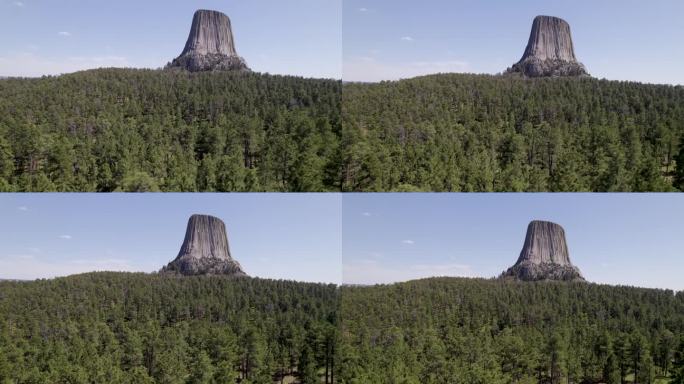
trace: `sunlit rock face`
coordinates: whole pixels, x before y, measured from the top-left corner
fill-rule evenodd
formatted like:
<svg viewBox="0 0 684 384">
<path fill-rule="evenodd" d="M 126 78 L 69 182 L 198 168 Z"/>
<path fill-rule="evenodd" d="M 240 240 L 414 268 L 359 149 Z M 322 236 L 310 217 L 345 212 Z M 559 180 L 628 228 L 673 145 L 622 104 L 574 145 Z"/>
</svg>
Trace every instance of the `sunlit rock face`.
<svg viewBox="0 0 684 384">
<path fill-rule="evenodd" d="M 224 13 L 208 10 L 197 10 L 193 18 L 191 30 L 183 52 L 166 67 L 169 68 L 181 68 L 192 72 L 221 70 L 238 71 L 250 71 L 244 59 L 237 54 L 230 19 Z"/>
<path fill-rule="evenodd" d="M 534 20 L 528 44 L 521 60 L 506 71 L 510 74 L 517 74 L 527 77 L 563 77 L 574 76 L 579 77 L 590 76 L 583 64 L 578 61 L 576 57 L 569 24 L 565 20 L 550 16 L 537 16 Z"/>
<path fill-rule="evenodd" d="M 166 273 L 176 273 L 184 275 L 225 275 L 246 276 L 239 263 L 231 257 L 225 225 L 219 218 L 206 215 L 193 215 L 189 219 L 184 240 L 178 255 L 178 257 L 161 270 Z"/>
<path fill-rule="evenodd" d="M 561 280 L 566 281 L 573 280 L 584 281 L 579 269 L 571 263 L 564 230 L 560 225 L 546 221 L 532 221 L 528 226 L 525 241 L 519 257 L 515 265 L 501 275 L 505 278 L 513 278 L 526 281 L 547 280 Z"/>
</svg>

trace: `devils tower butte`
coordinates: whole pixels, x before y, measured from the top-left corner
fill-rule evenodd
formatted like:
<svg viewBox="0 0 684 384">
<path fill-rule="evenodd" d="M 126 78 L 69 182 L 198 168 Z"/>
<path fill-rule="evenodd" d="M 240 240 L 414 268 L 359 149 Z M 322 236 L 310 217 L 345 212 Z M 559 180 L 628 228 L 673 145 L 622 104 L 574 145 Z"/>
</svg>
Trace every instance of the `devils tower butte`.
<svg viewBox="0 0 684 384">
<path fill-rule="evenodd" d="M 192 215 L 188 222 L 185 237 L 178 255 L 173 261 L 163 268 L 162 272 L 173 272 L 185 275 L 216 274 L 245 276 L 239 263 L 233 259 L 230 253 L 225 225 L 221 220 L 215 217 L 206 215 Z"/>
<path fill-rule="evenodd" d="M 547 280 L 584 280 L 578 268 L 572 265 L 570 258 L 564 230 L 560 225 L 551 222 L 534 220 L 528 226 L 525 241 L 516 264 L 503 273 L 501 277 L 510 277 L 524 281 Z"/>
<path fill-rule="evenodd" d="M 192 72 L 219 70 L 230 70 L 245 71 L 249 70 L 243 58 L 237 54 L 230 19 L 224 13 L 208 10 L 197 10 L 194 15 L 189 36 L 181 55 L 168 65 L 169 68 L 182 68 Z"/>
<path fill-rule="evenodd" d="M 569 24 L 563 19 L 550 16 L 537 16 L 534 20 L 527 47 L 520 61 L 507 70 L 508 74 L 520 74 L 526 77 L 549 77 L 572 76 L 589 76 L 586 68 L 576 58 Z"/>
</svg>

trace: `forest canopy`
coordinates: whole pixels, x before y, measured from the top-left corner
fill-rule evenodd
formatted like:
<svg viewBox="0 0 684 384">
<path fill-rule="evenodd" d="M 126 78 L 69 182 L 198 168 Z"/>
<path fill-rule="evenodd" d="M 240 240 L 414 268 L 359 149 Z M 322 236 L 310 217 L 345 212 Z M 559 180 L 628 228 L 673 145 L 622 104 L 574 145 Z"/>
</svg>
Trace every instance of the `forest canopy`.
<svg viewBox="0 0 684 384">
<path fill-rule="evenodd" d="M 483 384 L 534 383 L 681 383 L 684 378 L 684 292 L 573 282 L 522 282 L 494 279 L 435 278 L 388 285 L 364 286 L 340 286 L 242 277 L 206 276 L 102 272 L 28 282 L 0 281 L 0 383 L 33 383 L 56 382 L 83 383 L 326 383 L 357 384 L 404 383 L 479 383 Z"/>
<path fill-rule="evenodd" d="M 684 130 L 684 88 L 679 87 L 592 79 L 564 78 L 525 79 L 501 76 L 454 74 L 441 74 L 376 84 L 345 83 L 342 103 L 345 138 L 344 191 L 667 191 L 684 188 L 684 154 L 680 144 Z"/>
<path fill-rule="evenodd" d="M 224 72 L 192 73 L 177 71 L 118 69 L 100 69 L 53 77 L 0 80 L 0 191 L 315 191 L 338 190 L 341 85 L 340 81 L 245 73 Z"/>
<path fill-rule="evenodd" d="M 500 76 L 456 74 L 433 75 L 400 81 L 366 84 L 250 73 L 213 72 L 209 73 L 122 69 L 101 69 L 54 77 L 0 80 L 0 191 L 486 191 L 670 191 L 684 188 L 684 155 L 680 143 L 684 129 L 684 87 L 589 79 L 524 79 Z"/>
<path fill-rule="evenodd" d="M 219 276 L 179 277 L 161 274 L 91 273 L 54 279 L 29 282 L 0 282 L 0 383 L 237 383 L 271 383 L 275 382 L 332 383 L 334 343 L 336 332 L 337 288 L 333 285 Z"/>
<path fill-rule="evenodd" d="M 684 377 L 684 292 L 606 285 L 578 282 L 519 282 L 515 281 L 453 278 L 434 278 L 397 284 L 368 287 L 343 287 L 341 292 L 339 353 L 336 365 L 341 368 L 338 377 L 341 383 L 453 383 L 457 384 L 550 383 L 642 383 L 681 383 Z"/>
</svg>

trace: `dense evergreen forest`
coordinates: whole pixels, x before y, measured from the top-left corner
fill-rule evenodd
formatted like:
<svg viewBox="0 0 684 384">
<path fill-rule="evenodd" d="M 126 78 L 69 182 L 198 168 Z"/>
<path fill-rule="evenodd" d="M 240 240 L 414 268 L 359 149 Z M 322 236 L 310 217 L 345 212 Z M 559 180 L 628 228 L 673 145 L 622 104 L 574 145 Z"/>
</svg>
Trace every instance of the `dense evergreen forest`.
<svg viewBox="0 0 684 384">
<path fill-rule="evenodd" d="M 93 273 L 34 282 L 0 282 L 0 383 L 244 383 L 333 383 L 333 360 L 336 332 L 337 286 L 257 279 L 200 276 L 190 277 L 118 273 Z"/>
<path fill-rule="evenodd" d="M 525 283 L 499 280 L 438 278 L 388 285 L 357 287 L 216 276 L 177 276 L 105 272 L 29 282 L 0 281 L 0 383 L 288 383 L 361 384 L 390 383 L 464 383 L 473 384 L 524 383 L 641 383 L 684 383 L 684 292 L 578 283 L 550 282 Z"/>
<path fill-rule="evenodd" d="M 0 191 L 315 191 L 340 190 L 339 168 L 341 82 L 251 73 L 218 72 L 193 74 L 181 71 L 102 69 L 37 79 L 0 79 Z"/>
<path fill-rule="evenodd" d="M 270 75 L 223 72 L 193 74 L 181 71 L 101 69 L 54 77 L 0 80 L 0 191 L 530 191 L 666 191 L 684 188 L 684 151 L 679 151 L 684 129 L 684 88 L 679 87 L 586 79 L 523 79 L 499 76 L 453 74 L 428 76 L 394 82 L 363 84 Z"/>
<path fill-rule="evenodd" d="M 367 287 L 343 287 L 341 293 L 339 354 L 337 358 L 340 383 L 449 383 L 480 384 L 517 383 L 669 383 L 684 383 L 684 292 L 581 283 L 553 282 L 523 282 L 496 280 L 449 278 L 435 278 L 398 284 Z"/>
<path fill-rule="evenodd" d="M 592 79 L 565 78 L 523 79 L 503 76 L 440 74 L 393 82 L 374 84 L 344 83 L 342 108 L 344 136 L 343 190 L 348 191 L 616 191 L 666 191 L 684 188 L 684 151 L 680 150 L 684 129 L 684 88 L 680 86 L 650 85 Z"/>
</svg>

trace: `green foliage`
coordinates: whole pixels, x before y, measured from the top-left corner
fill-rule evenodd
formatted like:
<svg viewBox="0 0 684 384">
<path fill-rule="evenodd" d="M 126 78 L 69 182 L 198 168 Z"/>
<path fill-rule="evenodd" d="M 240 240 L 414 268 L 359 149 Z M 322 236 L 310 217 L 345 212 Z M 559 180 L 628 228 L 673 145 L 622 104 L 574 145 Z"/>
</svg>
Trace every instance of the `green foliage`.
<svg viewBox="0 0 684 384">
<path fill-rule="evenodd" d="M 674 181 L 676 187 L 684 191 L 684 145 L 681 145 L 684 141 L 683 139 L 680 143 L 679 151 L 675 159 L 676 165 L 676 169 Z"/>
<path fill-rule="evenodd" d="M 213 382 L 214 374 L 214 368 L 210 359 L 206 351 L 202 350 L 198 350 L 193 353 L 193 357 L 190 366 L 190 376 L 188 380 L 188 384 L 210 384 Z"/>
<path fill-rule="evenodd" d="M 93 273 L 31 282 L 0 282 L 0 383 L 248 383 L 269 384 L 282 372 L 307 372 L 307 382 L 324 382 L 322 372 L 332 359 L 331 352 L 322 344 L 311 340 L 324 340 L 327 336 L 326 329 L 333 328 L 338 304 L 336 286 L 329 285 L 215 276 L 176 277 L 172 276 L 118 273 Z M 310 335 L 305 338 L 296 335 Z"/>
<path fill-rule="evenodd" d="M 180 71 L 162 71 L 123 69 L 101 69 L 60 76 L 35 79 L 4 79 L 0 81 L 0 191 L 311 191 L 340 190 L 339 177 L 340 108 L 341 86 L 340 81 L 226 72 L 192 74 Z"/>
<path fill-rule="evenodd" d="M 684 88 L 679 87 L 588 79 L 522 79 L 498 76 L 454 74 L 443 74 L 376 84 L 345 83 L 343 94 L 343 139 L 341 152 L 343 156 L 342 188 L 346 191 L 392 191 L 397 190 L 468 191 L 665 191 L 684 187 L 684 155 L 679 144 L 684 135 Z"/>
<path fill-rule="evenodd" d="M 360 84 L 259 74 L 104 69 L 38 79 L 5 79 L 0 82 L 0 191 L 465 191 L 665 191 L 684 188 L 684 152 L 680 143 L 684 135 L 684 88 L 590 79 L 521 79 L 505 77 L 460 74 L 436 75 L 379 84 Z"/>
<path fill-rule="evenodd" d="M 632 383 L 635 376 L 639 384 L 654 383 L 655 376 L 666 377 L 666 363 L 653 357 L 653 352 L 671 345 L 658 343 L 658 335 L 684 335 L 684 294 L 670 291 L 583 283 L 551 282 L 528 283 L 498 280 L 443 278 L 435 278 L 390 285 L 341 288 L 339 361 L 338 383 L 540 383 Z M 684 364 L 684 341 L 675 361 L 680 373 Z M 670 369 L 676 370 L 669 360 Z M 674 355 L 671 349 L 666 355 Z"/>
<path fill-rule="evenodd" d="M 295 379 L 297 383 L 402 383 L 411 384 L 450 383 L 460 384 L 635 383 L 684 383 L 684 294 L 670 291 L 572 282 L 523 282 L 477 279 L 435 278 L 390 285 L 355 287 L 216 276 L 181 277 L 153 274 L 94 273 L 28 282 L 0 282 L 0 383 L 245 383 L 266 384 Z"/>
<path fill-rule="evenodd" d="M 669 384 L 684 384 L 684 333 L 680 333 L 680 338 L 677 349 L 674 353 L 674 359 L 672 367 L 672 377 Z"/>
<path fill-rule="evenodd" d="M 132 174 L 125 176 L 122 181 L 122 185 L 121 189 L 117 189 L 117 191 L 122 192 L 160 192 L 159 188 L 155 180 L 151 176 L 144 172 L 140 171 L 137 171 Z"/>
</svg>

